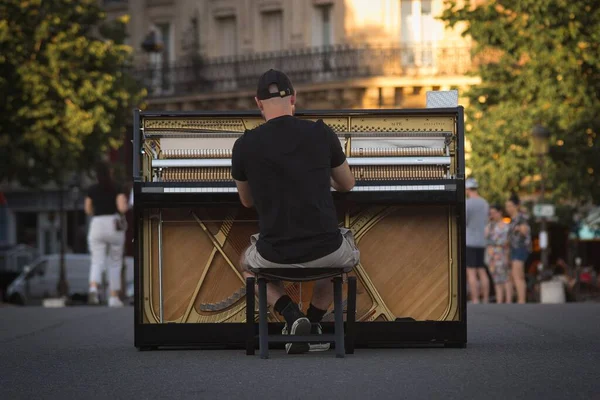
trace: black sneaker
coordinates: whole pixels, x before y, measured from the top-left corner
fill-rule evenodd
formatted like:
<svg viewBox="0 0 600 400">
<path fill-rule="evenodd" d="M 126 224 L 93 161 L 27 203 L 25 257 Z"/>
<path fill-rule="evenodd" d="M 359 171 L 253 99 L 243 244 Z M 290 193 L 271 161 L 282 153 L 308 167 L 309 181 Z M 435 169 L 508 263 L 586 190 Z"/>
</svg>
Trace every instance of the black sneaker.
<svg viewBox="0 0 600 400">
<path fill-rule="evenodd" d="M 309 343 L 309 351 L 311 352 L 315 352 L 326 351 L 330 349 L 330 343 L 326 342 L 322 343 Z M 323 334 L 321 324 L 317 324 L 311 327 L 311 334 L 316 334 L 320 335 Z"/>
<path fill-rule="evenodd" d="M 301 335 L 301 336 L 310 334 L 311 328 L 311 324 L 307 317 L 301 317 L 296 320 L 292 325 L 290 335 Z M 299 354 L 304 353 L 309 351 L 309 343 L 294 342 L 296 343 L 286 343 L 285 347 L 288 354 Z M 282 330 L 282 334 L 287 334 L 287 323 Z"/>
</svg>

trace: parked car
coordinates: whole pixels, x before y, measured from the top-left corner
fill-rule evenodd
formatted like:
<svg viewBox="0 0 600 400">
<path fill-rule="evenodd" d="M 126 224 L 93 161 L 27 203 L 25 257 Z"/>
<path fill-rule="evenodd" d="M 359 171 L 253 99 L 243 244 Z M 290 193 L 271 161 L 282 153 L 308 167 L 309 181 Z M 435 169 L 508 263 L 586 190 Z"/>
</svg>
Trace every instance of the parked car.
<svg viewBox="0 0 600 400">
<path fill-rule="evenodd" d="M 7 288 L 6 297 L 10 303 L 24 305 L 40 305 L 43 299 L 53 297 L 58 297 L 57 287 L 60 271 L 60 254 L 43 255 L 30 264 L 25 266 L 23 270 Z M 65 254 L 65 262 L 66 278 L 68 283 L 70 300 L 75 303 L 86 303 L 89 286 L 90 254 Z M 125 257 L 126 272 L 123 287 L 125 291 L 125 298 L 133 299 L 133 257 Z"/>
<path fill-rule="evenodd" d="M 20 244 L 15 246 L 0 246 L 0 301 L 7 301 L 6 291 L 11 282 L 13 282 L 22 272 L 25 265 L 30 264 L 39 256 L 37 249 L 27 245 Z"/>
</svg>

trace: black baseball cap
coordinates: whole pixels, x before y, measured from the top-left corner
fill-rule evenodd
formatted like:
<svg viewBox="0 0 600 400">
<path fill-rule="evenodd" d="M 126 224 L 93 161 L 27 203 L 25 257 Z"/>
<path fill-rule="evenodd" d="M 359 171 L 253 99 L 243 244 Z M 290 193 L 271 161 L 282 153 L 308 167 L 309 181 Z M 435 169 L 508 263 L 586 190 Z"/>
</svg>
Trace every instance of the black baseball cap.
<svg viewBox="0 0 600 400">
<path fill-rule="evenodd" d="M 280 71 L 270 69 L 263 74 L 259 79 L 257 91 L 257 97 L 259 100 L 263 100 L 275 97 L 285 97 L 294 94 L 294 90 L 291 82 L 287 75 Z M 274 93 L 269 93 L 269 86 L 273 84 L 277 85 L 278 92 Z"/>
</svg>

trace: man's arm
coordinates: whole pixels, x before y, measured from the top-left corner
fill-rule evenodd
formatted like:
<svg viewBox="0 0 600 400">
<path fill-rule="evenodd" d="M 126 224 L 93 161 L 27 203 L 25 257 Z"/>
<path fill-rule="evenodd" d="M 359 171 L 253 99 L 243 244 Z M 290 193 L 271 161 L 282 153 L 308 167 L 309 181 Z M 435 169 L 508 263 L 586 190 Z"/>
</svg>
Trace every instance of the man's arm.
<svg viewBox="0 0 600 400">
<path fill-rule="evenodd" d="M 341 192 L 347 192 L 351 190 L 355 185 L 355 178 L 352 173 L 346 159 L 342 164 L 336 167 L 331 169 L 331 185 L 336 191 Z"/>
<path fill-rule="evenodd" d="M 231 174 L 236 184 L 240 200 L 243 206 L 250 208 L 254 206 L 254 202 L 244 168 L 244 164 L 242 160 L 242 144 L 243 136 L 238 138 L 234 144 L 232 151 L 232 165 Z"/>
<path fill-rule="evenodd" d="M 254 206 L 254 202 L 248 181 L 241 181 L 235 180 L 240 200 L 243 206 L 250 208 Z"/>
<path fill-rule="evenodd" d="M 337 192 L 348 192 L 355 186 L 355 179 L 351 171 L 347 161 L 346 156 L 341 146 L 341 144 L 337 136 L 333 131 L 333 130 L 323 123 L 324 128 L 328 136 L 328 140 L 330 148 L 331 170 L 331 185 Z"/>
<path fill-rule="evenodd" d="M 86 214 L 86 215 L 91 216 L 93 215 L 93 207 L 92 200 L 90 197 L 86 197 L 84 203 L 84 210 Z"/>
<path fill-rule="evenodd" d="M 469 226 L 470 218 L 471 213 L 469 209 L 470 207 L 470 203 L 469 201 L 465 201 L 465 222 L 466 226 Z"/>
</svg>

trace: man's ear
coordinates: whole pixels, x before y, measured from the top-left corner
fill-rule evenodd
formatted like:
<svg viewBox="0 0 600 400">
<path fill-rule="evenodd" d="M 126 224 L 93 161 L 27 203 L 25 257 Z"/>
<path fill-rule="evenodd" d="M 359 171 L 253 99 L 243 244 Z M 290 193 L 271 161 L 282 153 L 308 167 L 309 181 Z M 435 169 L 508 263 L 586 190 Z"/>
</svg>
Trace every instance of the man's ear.
<svg viewBox="0 0 600 400">
<path fill-rule="evenodd" d="M 290 96 L 290 103 L 293 107 L 295 105 L 296 101 L 296 93 L 294 92 L 295 93 Z"/>
<path fill-rule="evenodd" d="M 263 106 L 261 101 L 256 97 L 254 97 L 256 103 L 258 108 L 262 111 L 263 111 Z"/>
</svg>

